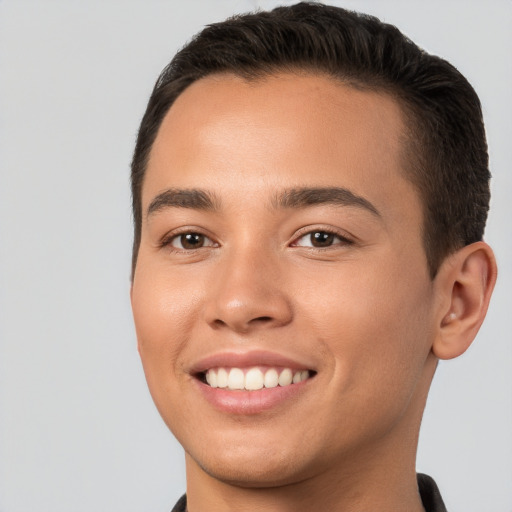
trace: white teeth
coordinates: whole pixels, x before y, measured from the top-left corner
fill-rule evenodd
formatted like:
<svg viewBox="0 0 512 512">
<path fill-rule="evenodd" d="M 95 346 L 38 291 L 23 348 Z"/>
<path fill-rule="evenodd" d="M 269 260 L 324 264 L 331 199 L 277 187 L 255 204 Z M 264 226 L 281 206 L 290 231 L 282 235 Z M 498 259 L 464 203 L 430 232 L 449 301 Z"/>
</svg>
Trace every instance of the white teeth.
<svg viewBox="0 0 512 512">
<path fill-rule="evenodd" d="M 214 388 L 216 388 L 218 385 L 217 373 L 211 370 L 206 373 L 206 380 L 209 385 Z"/>
<path fill-rule="evenodd" d="M 224 368 L 210 369 L 206 372 L 205 377 L 207 383 L 213 388 L 227 388 L 231 390 L 244 390 L 255 391 L 264 388 L 274 388 L 278 386 L 282 387 L 299 383 L 309 378 L 309 370 L 294 371 L 288 368 L 283 369 L 280 373 L 274 368 L 270 368 L 264 372 L 258 367 L 254 367 L 245 371 L 239 368 L 232 368 L 228 370 Z"/>
<path fill-rule="evenodd" d="M 226 388 L 228 385 L 228 375 L 227 371 L 223 368 L 219 368 L 218 372 L 217 373 L 217 386 L 220 388 Z M 208 373 L 213 372 L 211 369 Z"/>
<path fill-rule="evenodd" d="M 289 369 L 284 369 L 279 376 L 279 380 L 278 381 L 280 386 L 286 386 L 291 384 L 293 379 L 292 371 Z"/>
<path fill-rule="evenodd" d="M 303 370 L 301 371 L 297 371 L 293 376 L 293 381 L 291 382 L 295 383 L 293 384 L 301 382 L 309 378 L 309 371 L 307 370 Z"/>
<path fill-rule="evenodd" d="M 263 388 L 264 384 L 264 379 L 263 374 L 261 370 L 257 368 L 252 368 L 246 373 L 245 378 L 245 390 L 258 390 Z"/>
<path fill-rule="evenodd" d="M 228 380 L 228 389 L 233 390 L 239 390 L 244 389 L 244 373 L 242 369 L 236 368 L 232 368 L 229 373 Z"/>
<path fill-rule="evenodd" d="M 278 377 L 279 379 L 278 372 L 274 369 L 270 369 L 265 373 L 264 380 L 264 384 L 265 388 L 273 388 L 278 386 Z"/>
</svg>

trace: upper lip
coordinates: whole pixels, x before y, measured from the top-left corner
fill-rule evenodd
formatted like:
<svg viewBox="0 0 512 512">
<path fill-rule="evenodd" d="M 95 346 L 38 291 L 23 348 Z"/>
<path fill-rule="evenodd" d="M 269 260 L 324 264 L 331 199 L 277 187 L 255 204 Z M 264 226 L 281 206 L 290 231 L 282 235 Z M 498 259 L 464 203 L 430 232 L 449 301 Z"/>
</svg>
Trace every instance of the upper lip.
<svg viewBox="0 0 512 512">
<path fill-rule="evenodd" d="M 216 353 L 205 357 L 194 363 L 189 370 L 191 374 L 205 373 L 208 369 L 222 367 L 234 368 L 239 368 L 259 366 L 282 367 L 289 368 L 293 370 L 315 370 L 311 365 L 274 352 L 261 350 L 254 350 L 243 352 L 236 352 L 228 351 Z"/>
</svg>

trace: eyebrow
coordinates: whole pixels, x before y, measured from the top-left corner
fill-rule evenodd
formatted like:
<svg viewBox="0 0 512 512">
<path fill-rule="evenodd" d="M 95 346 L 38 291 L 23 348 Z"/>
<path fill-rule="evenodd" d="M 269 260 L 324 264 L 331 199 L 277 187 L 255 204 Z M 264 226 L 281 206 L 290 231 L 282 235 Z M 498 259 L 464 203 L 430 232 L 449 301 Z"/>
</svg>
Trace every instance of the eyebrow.
<svg viewBox="0 0 512 512">
<path fill-rule="evenodd" d="M 311 206 L 327 204 L 338 206 L 353 206 L 365 209 L 377 217 L 381 216 L 378 210 L 371 202 L 347 189 L 339 187 L 302 187 L 288 189 L 274 196 L 271 201 L 271 206 L 276 209 L 297 209 Z M 158 194 L 151 202 L 147 210 L 148 217 L 166 208 L 186 208 L 207 211 L 216 211 L 220 209 L 220 200 L 211 192 L 199 189 L 180 189 L 170 188 Z"/>
<path fill-rule="evenodd" d="M 196 189 L 180 189 L 170 188 L 158 194 L 151 202 L 147 210 L 147 217 L 167 208 L 185 208 L 210 211 L 219 209 L 219 202 L 213 193 L 204 190 Z"/>
<path fill-rule="evenodd" d="M 381 217 L 380 213 L 372 203 L 363 197 L 355 194 L 348 189 L 337 187 L 305 187 L 303 188 L 295 188 L 287 190 L 275 197 L 272 202 L 272 205 L 277 208 L 303 208 L 303 207 L 327 204 L 338 206 L 353 206 L 365 209 L 377 217 Z"/>
</svg>

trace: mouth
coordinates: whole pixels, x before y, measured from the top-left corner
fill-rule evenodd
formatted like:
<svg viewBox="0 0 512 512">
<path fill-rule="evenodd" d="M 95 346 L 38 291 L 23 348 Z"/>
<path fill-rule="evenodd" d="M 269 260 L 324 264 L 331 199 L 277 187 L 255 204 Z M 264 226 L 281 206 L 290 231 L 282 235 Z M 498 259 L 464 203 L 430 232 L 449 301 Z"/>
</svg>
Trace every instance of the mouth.
<svg viewBox="0 0 512 512">
<path fill-rule="evenodd" d="M 283 407 L 290 407 L 298 403 L 298 399 L 311 389 L 310 384 L 317 374 L 317 370 L 312 368 L 306 359 L 291 358 L 279 353 L 257 350 L 250 350 L 242 353 L 227 351 L 220 352 L 205 357 L 190 367 L 189 373 L 197 384 L 197 390 L 201 396 L 217 410 L 224 414 L 237 416 L 246 415 L 254 416 L 267 411 L 281 411 Z"/>
<path fill-rule="evenodd" d="M 313 378 L 316 372 L 309 369 L 294 369 L 287 367 L 252 366 L 254 367 L 216 367 L 197 373 L 196 376 L 202 383 L 207 385 L 212 388 L 224 389 L 232 391 L 258 391 L 264 389 L 270 389 L 280 387 L 286 387 L 295 385 Z"/>
</svg>

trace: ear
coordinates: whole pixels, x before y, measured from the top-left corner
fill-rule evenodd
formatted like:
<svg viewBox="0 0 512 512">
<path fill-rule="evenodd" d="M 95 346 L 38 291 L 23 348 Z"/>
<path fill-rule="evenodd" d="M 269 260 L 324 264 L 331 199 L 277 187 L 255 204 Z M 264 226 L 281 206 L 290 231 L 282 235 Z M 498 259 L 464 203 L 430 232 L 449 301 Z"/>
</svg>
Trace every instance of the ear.
<svg viewBox="0 0 512 512">
<path fill-rule="evenodd" d="M 432 348 L 434 355 L 441 359 L 451 359 L 464 353 L 473 341 L 485 317 L 496 280 L 497 272 L 496 261 L 492 250 L 485 242 L 477 242 L 464 247 L 446 259 L 441 266 L 435 280 L 435 284 L 440 301 L 436 319 L 437 325 L 437 333 Z"/>
</svg>

